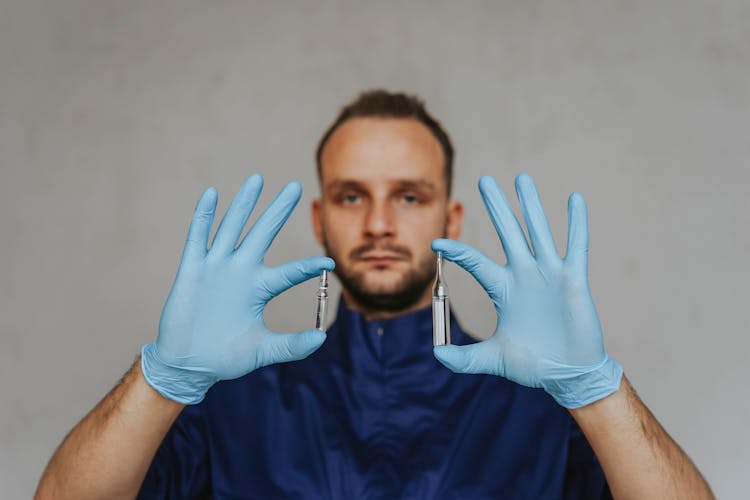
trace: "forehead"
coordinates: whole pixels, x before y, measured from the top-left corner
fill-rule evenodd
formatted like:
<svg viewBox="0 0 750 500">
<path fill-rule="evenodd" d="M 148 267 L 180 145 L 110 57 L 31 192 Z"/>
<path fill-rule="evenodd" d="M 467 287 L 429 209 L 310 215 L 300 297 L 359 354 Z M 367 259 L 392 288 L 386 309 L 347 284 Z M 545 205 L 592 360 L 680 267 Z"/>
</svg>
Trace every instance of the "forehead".
<svg viewBox="0 0 750 500">
<path fill-rule="evenodd" d="M 330 184 L 344 180 L 372 184 L 394 184 L 402 181 L 417 182 L 427 182 L 439 189 L 445 189 L 444 157 L 440 144 L 437 139 L 425 125 L 415 119 L 405 118 L 388 118 L 369 117 L 350 119 L 341 124 L 330 137 L 321 154 L 321 178 L 323 189 Z"/>
</svg>

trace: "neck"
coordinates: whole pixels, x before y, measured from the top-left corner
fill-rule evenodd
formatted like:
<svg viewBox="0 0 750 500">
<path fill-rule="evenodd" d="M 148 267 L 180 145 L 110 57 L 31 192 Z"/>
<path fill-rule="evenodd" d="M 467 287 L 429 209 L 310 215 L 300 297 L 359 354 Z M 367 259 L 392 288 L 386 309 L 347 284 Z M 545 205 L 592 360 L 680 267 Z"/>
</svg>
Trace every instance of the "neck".
<svg viewBox="0 0 750 500">
<path fill-rule="evenodd" d="M 418 301 L 411 305 L 398 310 L 388 310 L 374 309 L 357 301 L 351 296 L 346 289 L 342 289 L 342 296 L 348 308 L 358 312 L 364 316 L 365 320 L 372 321 L 386 320 L 424 308 L 431 304 L 432 300 L 432 294 L 431 287 L 426 287 Z"/>
</svg>

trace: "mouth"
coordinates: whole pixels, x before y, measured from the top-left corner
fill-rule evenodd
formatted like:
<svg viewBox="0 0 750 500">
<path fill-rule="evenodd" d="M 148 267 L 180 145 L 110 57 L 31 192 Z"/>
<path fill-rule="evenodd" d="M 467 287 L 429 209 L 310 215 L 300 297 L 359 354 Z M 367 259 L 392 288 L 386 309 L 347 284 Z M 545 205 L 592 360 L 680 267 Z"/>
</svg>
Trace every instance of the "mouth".
<svg viewBox="0 0 750 500">
<path fill-rule="evenodd" d="M 395 254 L 380 254 L 367 254 L 362 256 L 359 260 L 368 264 L 372 266 L 382 267 L 391 265 L 401 261 L 405 260 L 403 257 Z"/>
</svg>

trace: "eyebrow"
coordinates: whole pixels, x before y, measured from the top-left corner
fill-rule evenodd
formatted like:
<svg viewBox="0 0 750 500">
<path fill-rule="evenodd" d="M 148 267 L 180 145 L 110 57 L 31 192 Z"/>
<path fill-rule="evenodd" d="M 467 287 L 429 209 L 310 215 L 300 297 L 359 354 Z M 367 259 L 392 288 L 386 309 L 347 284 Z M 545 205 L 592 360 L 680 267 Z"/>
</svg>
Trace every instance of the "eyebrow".
<svg viewBox="0 0 750 500">
<path fill-rule="evenodd" d="M 406 189 L 423 190 L 431 192 L 435 192 L 436 188 L 434 184 L 430 182 L 422 180 L 399 180 L 391 182 L 401 189 Z M 337 189 L 341 190 L 346 189 L 365 189 L 365 184 L 355 180 L 337 180 L 327 183 L 325 186 L 326 189 Z"/>
</svg>

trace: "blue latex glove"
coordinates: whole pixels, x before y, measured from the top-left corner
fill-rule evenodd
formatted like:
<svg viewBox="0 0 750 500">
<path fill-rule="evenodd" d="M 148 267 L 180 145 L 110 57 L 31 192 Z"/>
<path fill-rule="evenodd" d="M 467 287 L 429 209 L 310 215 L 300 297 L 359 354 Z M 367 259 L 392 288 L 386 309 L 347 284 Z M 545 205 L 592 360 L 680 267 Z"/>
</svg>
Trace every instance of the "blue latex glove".
<svg viewBox="0 0 750 500">
<path fill-rule="evenodd" d="M 264 254 L 300 199 L 301 189 L 299 183 L 290 183 L 278 194 L 238 246 L 238 240 L 261 192 L 263 179 L 257 174 L 247 179 L 226 213 L 209 250 L 208 243 L 216 207 L 217 193 L 213 187 L 206 190 L 197 205 L 189 231 L 178 273 L 162 313 L 157 341 L 142 347 L 142 371 L 148 383 L 164 396 L 184 404 L 193 404 L 201 401 L 210 387 L 217 381 L 237 378 L 265 365 L 304 358 L 318 348 L 326 338 L 325 333 L 315 330 L 291 334 L 278 334 L 268 330 L 263 319 L 264 306 L 273 298 L 293 286 L 320 274 L 322 269 L 333 270 L 334 264 L 331 259 L 323 257 L 308 258 L 273 267 L 264 266 Z"/>
<path fill-rule="evenodd" d="M 507 260 L 507 266 L 499 265 L 477 250 L 460 242 L 444 239 L 434 240 L 432 250 L 442 251 L 445 258 L 455 262 L 473 275 L 489 295 L 496 309 L 498 320 L 494 334 L 487 340 L 468 346 L 438 346 L 434 348 L 435 357 L 454 372 L 498 375 L 525 386 L 545 389 L 558 403 L 567 408 L 578 408 L 605 397 L 619 389 L 622 373 L 620 365 L 605 353 L 600 323 L 589 290 L 587 277 L 588 235 L 586 206 L 581 194 L 573 193 L 569 199 L 569 224 L 567 253 L 563 260 L 558 256 L 533 180 L 523 173 L 516 178 L 516 188 L 533 249 L 532 253 L 522 229 L 495 180 L 487 176 L 480 179 L 479 186 L 483 200 L 501 241 Z"/>
</svg>

